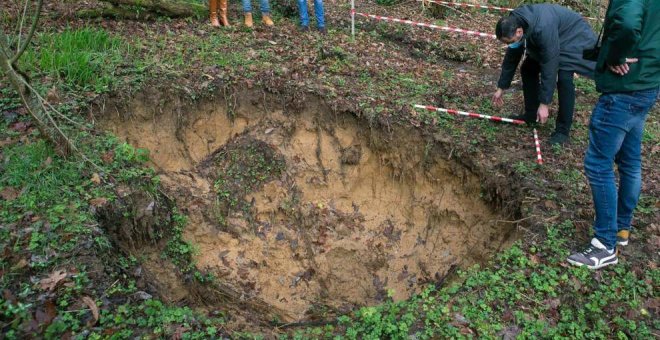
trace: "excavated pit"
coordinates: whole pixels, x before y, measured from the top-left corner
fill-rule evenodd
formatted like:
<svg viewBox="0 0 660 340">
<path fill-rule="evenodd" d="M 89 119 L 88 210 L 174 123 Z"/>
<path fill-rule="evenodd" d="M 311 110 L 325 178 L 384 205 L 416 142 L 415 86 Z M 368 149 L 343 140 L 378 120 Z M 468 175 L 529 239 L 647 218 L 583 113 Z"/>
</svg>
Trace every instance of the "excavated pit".
<svg viewBox="0 0 660 340">
<path fill-rule="evenodd" d="M 431 146 L 413 130 L 402 129 L 388 133 L 375 131 L 366 124 L 347 114 L 337 115 L 318 99 L 308 100 L 304 108 L 291 112 L 278 109 L 280 105 L 267 102 L 259 92 L 247 92 L 239 97 L 235 109 L 228 110 L 225 100 L 210 100 L 192 105 L 154 103 L 144 97 L 134 99 L 125 114 L 106 115 L 103 125 L 135 146 L 148 149 L 154 166 L 160 172 L 163 186 L 189 218 L 184 237 L 198 248 L 195 258 L 198 269 L 212 273 L 247 299 L 256 298 L 274 308 L 283 320 L 301 320 L 320 310 L 346 311 L 357 306 L 377 304 L 391 294 L 395 300 L 407 298 L 428 283 L 438 281 L 454 264 L 463 267 L 484 261 L 511 241 L 513 228 L 482 199 L 482 189 L 480 179 L 458 163 L 434 157 Z"/>
</svg>

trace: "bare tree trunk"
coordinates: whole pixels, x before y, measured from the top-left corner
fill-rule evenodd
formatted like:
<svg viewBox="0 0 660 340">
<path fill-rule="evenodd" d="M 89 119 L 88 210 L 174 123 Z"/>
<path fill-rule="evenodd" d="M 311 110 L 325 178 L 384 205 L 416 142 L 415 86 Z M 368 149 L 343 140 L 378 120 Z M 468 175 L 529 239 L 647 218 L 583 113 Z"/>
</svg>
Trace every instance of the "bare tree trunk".
<svg viewBox="0 0 660 340">
<path fill-rule="evenodd" d="M 108 5 L 108 8 L 92 9 L 85 9 L 77 11 L 75 15 L 79 18 L 106 18 L 117 19 L 140 20 L 149 20 L 157 18 L 159 14 L 149 11 L 143 10 L 137 11 L 133 9 L 126 8 Z"/>
<path fill-rule="evenodd" d="M 115 6 L 138 6 L 162 15 L 173 17 L 185 17 L 206 15 L 207 9 L 206 5 L 192 3 L 179 0 L 100 0 L 109 3 Z"/>
</svg>

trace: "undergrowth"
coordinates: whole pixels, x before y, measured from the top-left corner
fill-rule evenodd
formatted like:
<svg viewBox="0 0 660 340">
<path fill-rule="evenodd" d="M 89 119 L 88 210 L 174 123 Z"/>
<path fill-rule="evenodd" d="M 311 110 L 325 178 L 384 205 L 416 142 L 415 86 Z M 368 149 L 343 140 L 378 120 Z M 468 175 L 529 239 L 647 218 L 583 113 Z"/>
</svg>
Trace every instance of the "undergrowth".
<svg viewBox="0 0 660 340">
<path fill-rule="evenodd" d="M 144 291 L 132 274 L 139 266 L 138 260 L 130 255 L 116 252 L 117 246 L 98 224 L 96 212 L 117 199 L 117 186 L 129 186 L 136 190 L 156 192 L 158 181 L 152 170 L 145 166 L 146 154 L 108 135 L 97 136 L 81 145 L 83 150 L 102 171 L 74 158 L 62 158 L 41 139 L 29 140 L 21 139 L 23 134 L 3 122 L 0 126 L 0 139 L 5 143 L 1 149 L 0 204 L 0 272 L 0 328 L 5 339 L 16 339 L 39 336 L 47 338 L 131 338 L 137 336 L 169 336 L 186 331 L 186 338 L 205 338 L 219 336 L 219 328 L 224 322 L 220 314 L 209 317 L 195 313 L 188 307 L 167 306 Z M 184 270 L 192 267 L 189 251 L 190 245 L 181 239 L 181 231 L 186 222 L 184 217 L 175 213 L 168 251 L 163 255 L 168 256 Z M 209 279 L 199 273 L 199 279 Z"/>
<path fill-rule="evenodd" d="M 660 271 L 656 269 L 642 270 L 627 262 L 600 272 L 566 265 L 564 260 L 568 253 L 566 237 L 575 227 L 568 221 L 561 224 L 547 226 L 547 239 L 526 246 L 519 242 L 493 259 L 490 265 L 483 267 L 476 266 L 460 273 L 453 284 L 440 289 L 430 286 L 420 294 L 405 301 L 396 302 L 390 301 L 378 306 L 365 307 L 350 315 L 339 317 L 339 325 L 312 328 L 295 332 L 290 336 L 295 339 L 345 337 L 351 339 L 406 339 L 412 337 L 419 339 L 442 338 L 562 338 L 591 339 L 615 337 L 621 339 L 651 339 L 660 323 L 651 317 L 649 308 L 655 305 L 655 289 L 660 283 Z"/>
</svg>

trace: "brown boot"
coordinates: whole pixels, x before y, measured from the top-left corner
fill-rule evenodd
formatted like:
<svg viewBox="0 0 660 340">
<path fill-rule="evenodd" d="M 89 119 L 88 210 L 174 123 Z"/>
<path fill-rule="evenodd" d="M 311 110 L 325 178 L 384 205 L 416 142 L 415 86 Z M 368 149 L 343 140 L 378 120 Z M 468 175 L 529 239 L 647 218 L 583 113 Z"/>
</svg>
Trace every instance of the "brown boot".
<svg viewBox="0 0 660 340">
<path fill-rule="evenodd" d="M 216 2 L 219 0 L 209 0 L 210 19 L 212 27 L 219 27 L 220 25 L 218 18 L 217 8 L 218 3 Z"/>
<path fill-rule="evenodd" d="M 220 23 L 222 26 L 229 27 L 230 25 L 227 16 L 227 0 L 218 0 L 219 5 Z"/>
<path fill-rule="evenodd" d="M 262 22 L 267 26 L 274 26 L 274 22 L 273 22 L 271 17 L 270 14 L 262 14 Z"/>
<path fill-rule="evenodd" d="M 253 27 L 253 22 L 252 13 L 245 13 L 245 15 L 244 22 L 246 27 L 251 28 Z"/>
</svg>

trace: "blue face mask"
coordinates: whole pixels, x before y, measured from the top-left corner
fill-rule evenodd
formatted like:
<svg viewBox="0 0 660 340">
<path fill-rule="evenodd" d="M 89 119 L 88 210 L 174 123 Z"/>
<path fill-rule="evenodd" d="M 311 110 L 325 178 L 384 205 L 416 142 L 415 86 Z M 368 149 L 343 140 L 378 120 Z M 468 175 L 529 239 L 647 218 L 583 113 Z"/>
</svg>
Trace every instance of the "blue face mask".
<svg viewBox="0 0 660 340">
<path fill-rule="evenodd" d="M 516 49 L 523 45 L 524 41 L 524 35 L 520 40 L 514 43 L 509 44 L 507 48 Z"/>
</svg>

